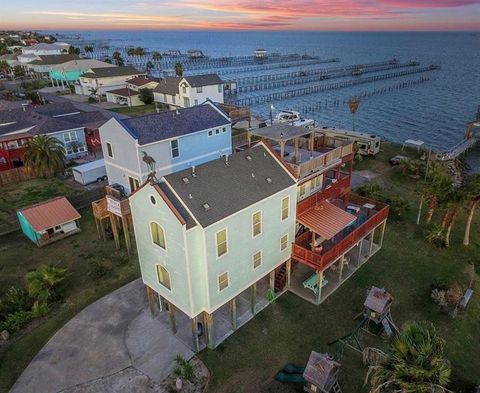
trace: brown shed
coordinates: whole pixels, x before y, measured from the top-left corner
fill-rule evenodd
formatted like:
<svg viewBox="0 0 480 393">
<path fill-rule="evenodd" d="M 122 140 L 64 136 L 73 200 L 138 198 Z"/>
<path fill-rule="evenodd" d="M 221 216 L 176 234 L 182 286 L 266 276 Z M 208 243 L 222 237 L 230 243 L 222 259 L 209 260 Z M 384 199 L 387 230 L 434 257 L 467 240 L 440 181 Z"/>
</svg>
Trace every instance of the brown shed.
<svg viewBox="0 0 480 393">
<path fill-rule="evenodd" d="M 304 389 L 306 392 L 315 393 L 321 392 L 326 393 L 330 392 L 333 388 L 337 386 L 337 373 L 340 367 L 340 364 L 334 360 L 330 355 L 312 351 L 303 375 L 306 382 Z"/>
</svg>

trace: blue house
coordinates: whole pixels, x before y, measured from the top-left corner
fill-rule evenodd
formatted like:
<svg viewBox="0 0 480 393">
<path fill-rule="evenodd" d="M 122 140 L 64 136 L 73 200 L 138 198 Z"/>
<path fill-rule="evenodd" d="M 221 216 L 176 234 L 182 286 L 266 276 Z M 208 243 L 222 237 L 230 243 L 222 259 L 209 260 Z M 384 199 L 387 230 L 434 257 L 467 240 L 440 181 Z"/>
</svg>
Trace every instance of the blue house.
<svg viewBox="0 0 480 393">
<path fill-rule="evenodd" d="M 229 117 L 213 103 L 208 101 L 201 105 L 138 117 L 120 120 L 113 118 L 100 127 L 100 136 L 107 174 L 110 184 L 115 183 L 122 185 L 127 193 L 134 191 L 146 180 L 149 173 L 154 169 L 157 178 L 189 168 L 193 168 L 198 165 L 232 153 L 231 134 L 231 122 Z"/>
</svg>

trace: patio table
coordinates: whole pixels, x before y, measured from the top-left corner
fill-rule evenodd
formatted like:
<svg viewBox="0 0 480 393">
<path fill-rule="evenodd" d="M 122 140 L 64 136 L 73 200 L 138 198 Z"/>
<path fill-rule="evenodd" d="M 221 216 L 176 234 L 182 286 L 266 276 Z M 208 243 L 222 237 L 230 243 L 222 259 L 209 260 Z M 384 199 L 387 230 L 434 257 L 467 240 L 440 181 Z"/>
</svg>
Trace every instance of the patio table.
<svg viewBox="0 0 480 393">
<path fill-rule="evenodd" d="M 317 279 L 317 274 L 314 274 L 311 276 L 303 282 L 303 286 L 305 289 L 309 289 L 313 291 L 316 294 L 318 290 Z M 328 280 L 324 277 L 322 281 L 322 287 L 323 287 L 328 284 Z"/>
</svg>

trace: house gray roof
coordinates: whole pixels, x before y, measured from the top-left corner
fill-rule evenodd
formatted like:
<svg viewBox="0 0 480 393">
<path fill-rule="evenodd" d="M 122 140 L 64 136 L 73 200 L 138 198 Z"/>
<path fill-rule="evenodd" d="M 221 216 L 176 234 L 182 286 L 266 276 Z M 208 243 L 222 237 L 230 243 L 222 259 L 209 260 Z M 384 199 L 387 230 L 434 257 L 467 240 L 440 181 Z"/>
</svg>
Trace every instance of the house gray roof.
<svg viewBox="0 0 480 393">
<path fill-rule="evenodd" d="M 81 77 L 90 78 L 101 78 L 118 76 L 139 75 L 144 74 L 131 66 L 124 66 L 120 67 L 114 66 L 110 66 L 112 67 L 91 68 L 91 72 L 88 72 L 81 75 Z"/>
<path fill-rule="evenodd" d="M 271 196 L 295 184 L 293 180 L 281 163 L 276 160 L 264 145 L 260 143 L 251 149 L 236 153 L 228 157 L 228 166 L 224 157 L 195 167 L 195 176 L 192 175 L 192 168 L 168 175 L 164 178 L 202 227 L 207 227 L 237 212 Z"/>
<path fill-rule="evenodd" d="M 41 59 L 32 61 L 30 64 L 35 65 L 51 65 L 62 64 L 72 60 L 80 59 L 78 55 L 70 54 L 62 54 L 60 55 L 39 55 Z"/>
<path fill-rule="evenodd" d="M 110 90 L 105 93 L 108 93 L 120 96 L 125 97 L 135 96 L 140 94 L 139 92 L 128 88 L 119 88 L 121 89 Z"/>
<path fill-rule="evenodd" d="M 184 77 L 189 84 L 190 86 L 195 87 L 206 86 L 222 84 L 223 82 L 221 78 L 216 74 L 203 74 L 205 75 L 200 75 L 188 76 Z"/>
<path fill-rule="evenodd" d="M 121 120 L 118 120 L 141 145 L 189 134 L 207 129 L 224 126 L 230 124 L 230 121 L 215 107 L 208 103 L 206 104 L 185 108 Z"/>
<path fill-rule="evenodd" d="M 76 113 L 81 112 L 70 102 L 64 102 L 60 103 L 51 103 L 44 105 L 36 106 L 33 110 L 37 113 L 47 116 L 60 116 L 68 114 Z"/>
<path fill-rule="evenodd" d="M 178 85 L 180 81 L 183 78 L 175 77 L 166 77 L 162 79 L 161 79 L 156 87 L 155 86 L 154 92 L 167 94 L 170 95 L 176 95 L 179 91 Z"/>
<path fill-rule="evenodd" d="M 165 194 L 169 200 L 184 219 L 185 220 L 187 229 L 189 229 L 197 225 L 192 216 L 187 211 L 184 206 L 171 190 L 164 182 L 157 184 Z"/>
</svg>

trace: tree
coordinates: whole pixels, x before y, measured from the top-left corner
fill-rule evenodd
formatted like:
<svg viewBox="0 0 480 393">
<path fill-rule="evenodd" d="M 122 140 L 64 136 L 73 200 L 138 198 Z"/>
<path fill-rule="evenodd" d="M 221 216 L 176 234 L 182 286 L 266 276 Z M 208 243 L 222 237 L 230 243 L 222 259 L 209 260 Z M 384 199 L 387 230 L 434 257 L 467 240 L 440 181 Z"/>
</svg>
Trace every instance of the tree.
<svg viewBox="0 0 480 393">
<path fill-rule="evenodd" d="M 80 53 L 80 48 L 75 47 L 72 45 L 71 45 L 68 50 L 68 53 L 72 55 L 74 54 L 75 55 L 79 55 Z"/>
<path fill-rule="evenodd" d="M 160 61 L 162 59 L 162 55 L 157 51 L 153 51 L 152 54 L 152 60 L 156 61 Z"/>
<path fill-rule="evenodd" d="M 452 186 L 451 190 L 446 195 L 446 203 L 449 214 L 448 219 L 448 223 L 447 230 L 445 236 L 445 244 L 447 248 L 450 243 L 450 237 L 451 231 L 458 215 L 458 211 L 459 207 L 463 204 L 465 198 L 465 194 L 463 188 L 459 187 Z"/>
<path fill-rule="evenodd" d="M 146 105 L 152 104 L 154 101 L 154 97 L 153 92 L 151 89 L 145 88 L 143 88 L 139 90 L 139 99 Z"/>
<path fill-rule="evenodd" d="M 424 192 L 424 194 L 428 203 L 427 223 L 430 223 L 433 217 L 433 215 L 439 203 L 439 198 L 451 189 L 452 185 L 452 180 L 450 176 L 443 165 L 439 163 L 432 162 L 426 175 L 427 179 L 427 183 Z"/>
<path fill-rule="evenodd" d="M 355 131 L 355 115 L 358 109 L 360 103 L 360 99 L 356 97 L 353 97 L 349 99 L 349 107 L 350 111 L 352 114 L 352 119 L 353 131 Z"/>
<path fill-rule="evenodd" d="M 112 64 L 112 60 L 110 58 L 106 58 L 102 60 L 105 61 L 103 62 L 110 64 Z"/>
<path fill-rule="evenodd" d="M 128 56 L 132 56 L 136 54 L 136 52 L 135 48 L 131 47 L 127 49 L 127 54 Z"/>
<path fill-rule="evenodd" d="M 377 349 L 367 348 L 364 352 L 364 361 L 370 365 L 365 382 L 370 384 L 370 393 L 392 392 L 405 393 L 434 393 L 449 392 L 446 387 L 450 380 L 451 370 L 450 362 L 444 358 L 445 341 L 437 335 L 435 328 L 430 322 L 411 322 L 405 324 L 401 332 L 391 343 L 385 353 Z"/>
<path fill-rule="evenodd" d="M 463 242 L 466 247 L 470 244 L 470 235 L 471 225 L 477 208 L 480 203 L 480 174 L 475 174 L 470 176 L 467 180 L 465 188 L 466 197 L 468 201 L 468 214 Z"/>
<path fill-rule="evenodd" d="M 10 67 L 6 61 L 0 61 L 0 72 L 4 73 L 8 73 L 10 68 Z"/>
<path fill-rule="evenodd" d="M 144 56 L 145 54 L 145 49 L 142 47 L 139 46 L 135 48 L 135 54 L 139 56 Z"/>
<path fill-rule="evenodd" d="M 121 55 L 122 54 L 118 51 L 114 51 L 112 54 L 112 58 L 113 60 L 117 60 L 122 58 Z"/>
<path fill-rule="evenodd" d="M 180 62 L 176 62 L 174 67 L 176 76 L 181 77 L 183 76 L 183 67 L 181 63 Z"/>
<path fill-rule="evenodd" d="M 84 50 L 86 53 L 93 52 L 94 48 L 92 45 L 86 45 L 84 48 Z"/>
<path fill-rule="evenodd" d="M 50 265 L 44 265 L 31 272 L 27 273 L 26 278 L 27 286 L 29 294 L 31 297 L 41 302 L 50 302 L 55 300 L 59 297 L 60 284 L 66 277 L 67 269 L 57 267 Z"/>
<path fill-rule="evenodd" d="M 45 135 L 39 135 L 34 137 L 27 143 L 24 156 L 24 160 L 26 168 L 36 174 L 44 177 L 51 176 L 56 172 L 64 168 L 65 152 L 61 143 L 58 139 Z"/>
</svg>

